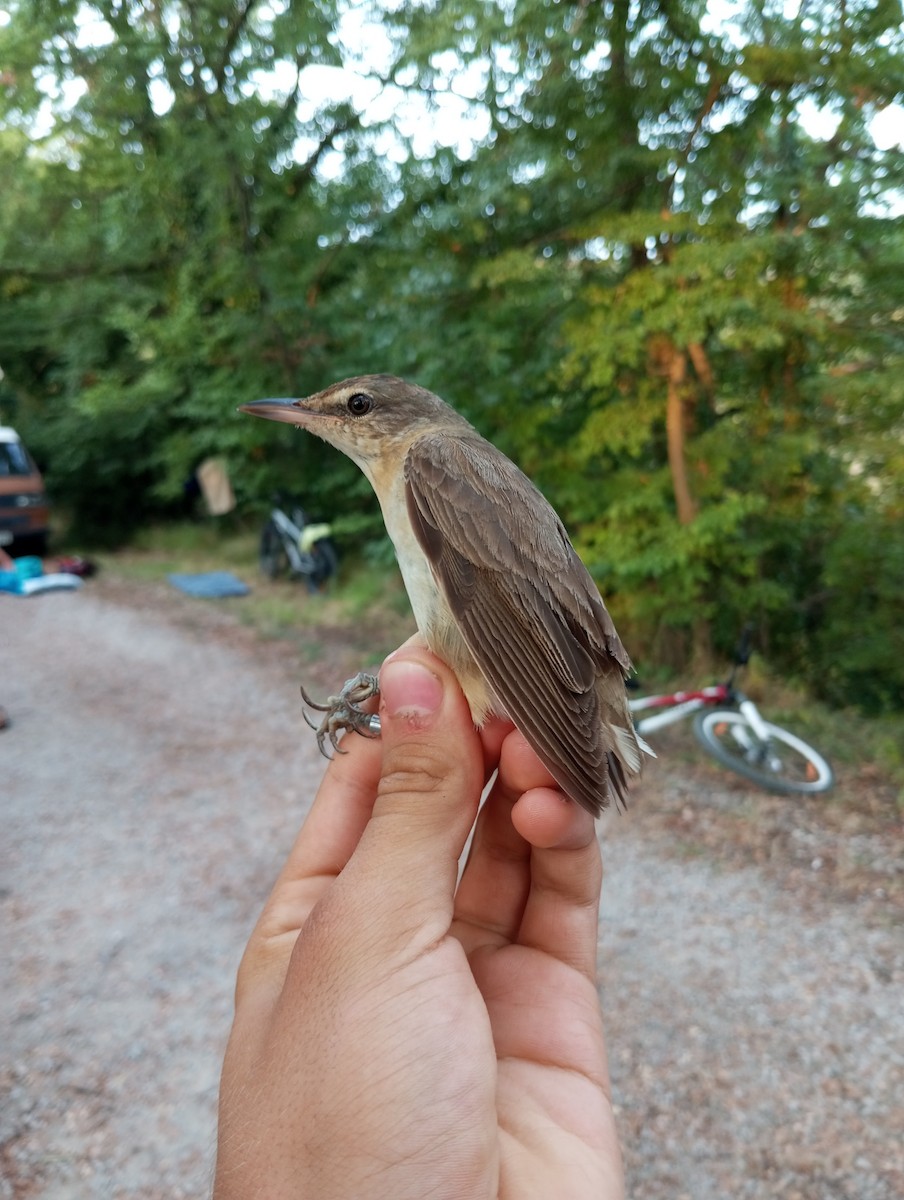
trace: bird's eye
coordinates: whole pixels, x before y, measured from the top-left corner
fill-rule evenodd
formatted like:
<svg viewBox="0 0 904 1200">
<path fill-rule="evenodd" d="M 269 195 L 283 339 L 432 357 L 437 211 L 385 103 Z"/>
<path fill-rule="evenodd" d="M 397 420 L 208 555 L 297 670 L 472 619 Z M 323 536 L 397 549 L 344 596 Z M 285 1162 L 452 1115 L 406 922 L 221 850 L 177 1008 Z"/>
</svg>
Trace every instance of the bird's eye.
<svg viewBox="0 0 904 1200">
<path fill-rule="evenodd" d="M 370 412 L 373 406 L 373 401 L 371 397 L 364 393 L 356 393 L 349 398 L 347 402 L 347 407 L 350 414 L 356 417 L 360 417 L 365 415 Z"/>
</svg>

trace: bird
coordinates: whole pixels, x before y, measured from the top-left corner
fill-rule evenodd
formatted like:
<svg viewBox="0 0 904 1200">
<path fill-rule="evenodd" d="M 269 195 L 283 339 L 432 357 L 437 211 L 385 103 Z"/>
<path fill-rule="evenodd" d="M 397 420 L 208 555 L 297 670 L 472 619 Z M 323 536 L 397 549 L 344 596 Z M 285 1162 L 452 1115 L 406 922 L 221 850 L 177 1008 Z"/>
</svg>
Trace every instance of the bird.
<svg viewBox="0 0 904 1200">
<path fill-rule="evenodd" d="M 633 667 L 594 581 L 577 554 L 556 511 L 524 473 L 447 402 L 424 388 L 388 374 L 371 374 L 349 378 L 306 398 L 260 399 L 240 406 L 238 411 L 302 427 L 344 453 L 360 468 L 376 493 L 420 633 L 427 645 L 456 675 L 478 728 L 495 715 L 510 718 L 568 797 L 597 817 L 613 801 L 623 809 L 629 783 L 641 774 L 644 754 L 653 754 L 634 729 L 624 687 Z M 377 678 L 361 672 L 324 705 L 305 700 L 326 713 L 317 735 L 322 750 L 327 735 L 335 747 L 337 730 L 373 733 L 380 727 L 359 705 L 378 690 Z"/>
</svg>

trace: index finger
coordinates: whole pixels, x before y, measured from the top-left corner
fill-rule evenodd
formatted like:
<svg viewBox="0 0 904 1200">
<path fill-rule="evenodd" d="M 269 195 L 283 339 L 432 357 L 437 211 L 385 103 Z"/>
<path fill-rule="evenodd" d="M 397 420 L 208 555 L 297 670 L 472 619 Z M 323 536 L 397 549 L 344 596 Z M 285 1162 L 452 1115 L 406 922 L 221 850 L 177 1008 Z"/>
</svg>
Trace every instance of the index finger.
<svg viewBox="0 0 904 1200">
<path fill-rule="evenodd" d="M 312 807 L 305 820 L 259 918 L 242 959 L 236 985 L 237 1009 L 253 994 L 264 1004 L 273 1004 L 280 992 L 297 937 L 318 901 L 345 866 L 356 847 L 372 812 L 380 773 L 381 752 L 379 745 L 361 737 L 348 737 L 348 753 L 336 756 L 327 768 Z"/>
<path fill-rule="evenodd" d="M 343 869 L 357 845 L 373 810 L 381 768 L 381 749 L 379 740 L 348 733 L 343 739 L 340 750 L 330 761 L 316 794 L 313 803 L 277 881 L 276 888 L 285 882 L 324 876 L 333 878 Z"/>
</svg>

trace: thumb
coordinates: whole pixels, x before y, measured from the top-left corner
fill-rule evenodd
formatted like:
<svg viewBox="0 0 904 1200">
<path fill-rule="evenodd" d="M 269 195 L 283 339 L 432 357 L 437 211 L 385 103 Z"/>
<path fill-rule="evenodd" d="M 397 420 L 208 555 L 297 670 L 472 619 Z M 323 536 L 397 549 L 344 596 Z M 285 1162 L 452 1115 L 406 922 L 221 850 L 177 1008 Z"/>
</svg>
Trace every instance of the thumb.
<svg viewBox="0 0 904 1200">
<path fill-rule="evenodd" d="M 380 673 L 382 768 L 373 815 L 355 853 L 359 871 L 379 873 L 380 887 L 374 901 L 418 923 L 431 916 L 451 917 L 458 859 L 476 815 L 484 780 L 483 749 L 467 703 L 452 670 L 418 643 L 409 643 L 386 660 Z"/>
</svg>

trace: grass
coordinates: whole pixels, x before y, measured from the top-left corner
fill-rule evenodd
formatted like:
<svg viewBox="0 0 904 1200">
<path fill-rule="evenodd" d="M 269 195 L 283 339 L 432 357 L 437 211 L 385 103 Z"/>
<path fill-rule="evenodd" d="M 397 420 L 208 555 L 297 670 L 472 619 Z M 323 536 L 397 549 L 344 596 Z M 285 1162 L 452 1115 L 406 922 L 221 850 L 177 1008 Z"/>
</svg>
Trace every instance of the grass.
<svg viewBox="0 0 904 1200">
<path fill-rule="evenodd" d="M 241 530 L 224 533 L 210 523 L 184 522 L 151 527 L 138 535 L 128 548 L 111 555 L 100 555 L 101 562 L 108 558 L 125 577 L 141 580 L 163 578 L 171 572 L 195 572 L 218 569 L 228 569 L 240 573 L 248 571 L 257 573 L 257 530 Z"/>
<path fill-rule="evenodd" d="M 898 806 L 904 813 L 904 717 L 899 714 L 876 717 L 867 717 L 853 709 L 837 710 L 809 701 L 796 708 L 793 713 L 794 727 L 804 737 L 813 741 L 815 745 L 827 747 L 826 753 L 836 763 L 851 766 L 866 763 L 874 764 L 898 789 Z M 789 723 L 793 716 L 789 711 L 788 717 Z"/>
<path fill-rule="evenodd" d="M 116 554 L 97 554 L 101 567 L 126 579 L 140 583 L 164 582 L 169 574 L 230 570 L 251 587 L 250 594 L 228 602 L 240 621 L 266 638 L 289 638 L 297 642 L 305 658 L 312 662 L 331 651 L 329 641 L 310 636 L 311 631 L 347 632 L 349 641 L 363 640 L 376 658 L 390 651 L 413 630 L 413 620 L 402 581 L 395 565 L 375 564 L 343 555 L 338 576 L 323 593 L 310 594 L 304 581 L 287 575 L 275 580 L 265 579 L 258 566 L 258 529 L 222 532 L 211 524 L 190 522 L 150 528 Z"/>
</svg>

